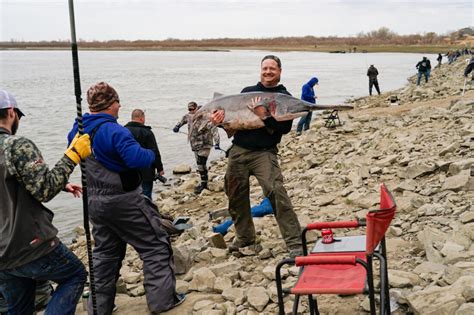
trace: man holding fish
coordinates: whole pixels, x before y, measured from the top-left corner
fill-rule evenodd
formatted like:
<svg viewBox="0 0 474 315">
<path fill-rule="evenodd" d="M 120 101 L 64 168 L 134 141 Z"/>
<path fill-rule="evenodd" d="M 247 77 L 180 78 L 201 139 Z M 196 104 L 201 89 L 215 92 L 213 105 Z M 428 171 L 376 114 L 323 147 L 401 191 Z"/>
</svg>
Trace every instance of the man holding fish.
<svg viewBox="0 0 474 315">
<path fill-rule="evenodd" d="M 261 127 L 254 129 L 244 129 L 234 130 L 224 122 L 227 110 L 216 108 L 210 118 L 214 124 L 223 126 L 228 134 L 233 136 L 233 145 L 229 152 L 228 168 L 225 177 L 225 190 L 229 200 L 229 211 L 236 227 L 236 236 L 229 246 L 229 252 L 235 252 L 244 247 L 253 246 L 257 252 L 261 248 L 258 244 L 250 209 L 250 193 L 249 177 L 252 175 L 256 177 L 265 195 L 271 202 L 277 222 L 291 257 L 302 254 L 300 234 L 301 229 L 299 222 L 283 184 L 283 178 L 277 156 L 277 146 L 280 142 L 283 135 L 291 131 L 292 119 L 278 121 L 274 116 L 276 104 L 275 100 L 266 103 L 260 93 L 256 94 L 248 108 L 257 116 Z M 291 95 L 283 85 L 279 84 L 282 70 L 280 59 L 272 54 L 262 58 L 260 80 L 256 85 L 244 88 L 241 93 L 264 92 Z"/>
</svg>

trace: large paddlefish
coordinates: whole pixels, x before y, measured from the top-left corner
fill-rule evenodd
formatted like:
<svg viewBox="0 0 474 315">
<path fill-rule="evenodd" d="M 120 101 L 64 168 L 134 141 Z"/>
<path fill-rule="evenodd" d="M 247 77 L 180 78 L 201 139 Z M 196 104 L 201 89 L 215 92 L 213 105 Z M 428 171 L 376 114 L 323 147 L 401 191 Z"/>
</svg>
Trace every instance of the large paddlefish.
<svg viewBox="0 0 474 315">
<path fill-rule="evenodd" d="M 195 133 L 206 127 L 213 112 L 217 110 L 225 110 L 225 117 L 221 125 L 228 131 L 252 129 L 256 129 L 264 127 L 264 122 L 250 109 L 253 107 L 264 106 L 272 117 L 279 121 L 284 121 L 291 120 L 306 115 L 309 111 L 318 110 L 332 110 L 336 109 L 340 110 L 353 109 L 353 106 L 347 105 L 325 105 L 313 104 L 288 95 L 279 93 L 257 92 L 245 93 L 216 97 L 199 109 L 193 116 L 190 137 Z M 261 98 L 257 103 L 251 101 L 257 98 Z"/>
</svg>

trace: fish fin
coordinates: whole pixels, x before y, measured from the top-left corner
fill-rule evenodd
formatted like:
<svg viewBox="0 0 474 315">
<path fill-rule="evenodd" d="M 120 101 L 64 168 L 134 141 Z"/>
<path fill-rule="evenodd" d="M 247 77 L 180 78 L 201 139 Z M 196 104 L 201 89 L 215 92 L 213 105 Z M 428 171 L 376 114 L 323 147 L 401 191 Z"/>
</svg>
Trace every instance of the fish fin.
<svg viewBox="0 0 474 315">
<path fill-rule="evenodd" d="M 212 99 L 214 99 L 224 96 L 224 94 L 218 92 L 214 92 Z"/>
</svg>

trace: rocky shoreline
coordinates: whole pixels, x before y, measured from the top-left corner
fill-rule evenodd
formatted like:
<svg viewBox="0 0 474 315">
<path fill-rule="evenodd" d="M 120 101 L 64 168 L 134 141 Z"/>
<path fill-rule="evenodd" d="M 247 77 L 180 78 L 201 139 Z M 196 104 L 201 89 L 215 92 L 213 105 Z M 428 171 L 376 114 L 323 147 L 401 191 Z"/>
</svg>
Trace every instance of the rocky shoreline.
<svg viewBox="0 0 474 315">
<path fill-rule="evenodd" d="M 333 129 L 325 129 L 322 117 L 313 120 L 310 130 L 297 138 L 293 132 L 283 137 L 279 154 L 286 187 L 302 226 L 314 221 L 331 221 L 366 217 L 367 210 L 377 208 L 379 183 L 384 182 L 394 195 L 398 208 L 387 235 L 390 291 L 394 314 L 474 314 L 474 105 L 474 88 L 471 84 L 462 97 L 464 60 L 432 70 L 431 82 L 416 87 L 413 76 L 406 87 L 377 96 L 349 100 L 356 109 L 340 114 L 344 124 Z M 229 254 L 212 232 L 212 227 L 221 222 L 225 217 L 210 218 L 209 213 L 227 208 L 227 199 L 222 189 L 227 160 L 221 159 L 210 163 L 210 190 L 195 196 L 192 189 L 199 179 L 197 174 L 182 175 L 175 184 L 160 192 L 156 201 L 161 212 L 175 216 L 189 216 L 194 227 L 173 239 L 178 291 L 187 294 L 187 302 L 165 314 L 274 314 L 278 311 L 274 271 L 277 263 L 288 254 L 273 216 L 253 219 L 263 248 L 259 254 L 243 249 L 239 258 Z M 117 314 L 148 314 L 144 296 L 142 263 L 135 251 L 129 246 L 117 286 Z M 322 296 L 317 298 L 321 314 L 365 314 L 368 309 L 368 299 L 362 296 Z M 86 263 L 85 239 L 78 227 L 78 236 L 70 248 Z M 252 178 L 251 200 L 254 205 L 264 198 L 256 180 Z M 298 267 L 283 269 L 285 287 L 295 282 Z M 299 312 L 308 313 L 307 299 L 301 298 Z M 290 313 L 293 299 L 292 295 L 285 298 L 285 310 Z M 232 228 L 223 238 L 228 244 L 234 238 Z M 347 234 L 346 230 L 334 230 L 335 236 Z M 311 233 L 309 239 L 313 241 L 319 236 Z M 82 306 L 78 304 L 78 313 L 82 313 Z"/>
</svg>

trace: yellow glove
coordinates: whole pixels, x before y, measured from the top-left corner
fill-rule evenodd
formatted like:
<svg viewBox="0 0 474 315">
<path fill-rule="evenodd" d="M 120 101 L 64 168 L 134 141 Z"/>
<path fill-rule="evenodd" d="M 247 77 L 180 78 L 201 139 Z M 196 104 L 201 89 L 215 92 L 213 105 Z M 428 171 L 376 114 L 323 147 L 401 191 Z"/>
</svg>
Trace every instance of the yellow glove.
<svg viewBox="0 0 474 315">
<path fill-rule="evenodd" d="M 68 157 L 76 164 L 88 157 L 91 153 L 91 149 L 90 138 L 88 134 L 81 135 L 81 136 L 77 133 L 67 150 L 65 151 L 65 155 Z"/>
</svg>

